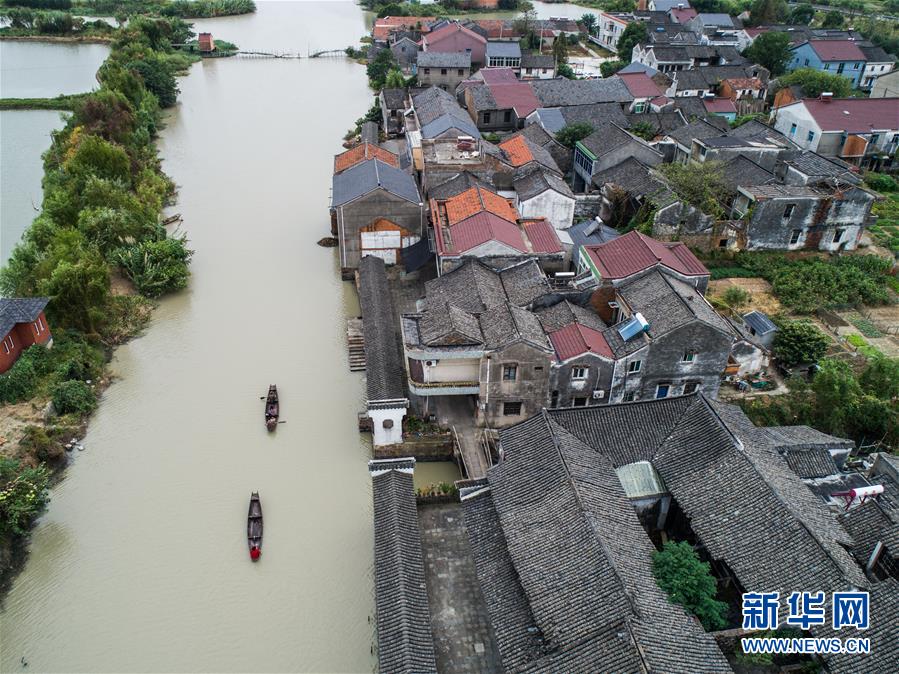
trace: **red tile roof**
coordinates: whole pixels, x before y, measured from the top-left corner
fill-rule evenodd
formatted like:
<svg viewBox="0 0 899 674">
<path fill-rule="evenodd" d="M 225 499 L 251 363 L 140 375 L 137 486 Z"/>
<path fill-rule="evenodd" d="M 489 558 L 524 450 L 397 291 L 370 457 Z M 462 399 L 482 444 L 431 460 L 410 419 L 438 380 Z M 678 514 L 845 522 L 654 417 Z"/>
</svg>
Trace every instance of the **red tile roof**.
<svg viewBox="0 0 899 674">
<path fill-rule="evenodd" d="M 519 81 L 515 75 L 514 71 L 510 68 L 504 67 L 495 67 L 491 68 L 483 68 L 478 71 L 484 82 L 488 84 L 501 84 L 516 83 Z"/>
<path fill-rule="evenodd" d="M 576 323 L 571 324 L 553 332 L 548 335 L 560 361 L 564 361 L 574 357 L 588 353 L 593 353 L 610 359 L 614 358 L 612 350 L 602 333 L 592 328 Z"/>
<path fill-rule="evenodd" d="M 521 230 L 517 225 L 510 222 L 489 212 L 480 212 L 448 227 L 435 227 L 435 235 L 438 253 L 442 255 L 459 255 L 470 251 L 478 246 L 491 241 L 498 241 L 522 253 L 528 252 Z"/>
<path fill-rule="evenodd" d="M 499 147 L 505 151 L 509 156 L 510 162 L 513 167 L 520 167 L 535 159 L 523 136 L 516 136 L 499 144 Z"/>
<path fill-rule="evenodd" d="M 506 199 L 494 193 L 479 186 L 475 186 L 445 201 L 444 205 L 449 225 L 453 225 L 479 212 L 486 211 L 498 216 L 512 223 L 516 223 L 520 216 L 514 206 Z"/>
<path fill-rule="evenodd" d="M 686 276 L 706 276 L 710 273 L 688 248 L 682 242 L 664 243 L 655 240 L 636 231 L 632 231 L 607 243 L 584 247 L 585 253 L 604 279 L 621 279 L 660 264 Z"/>
<path fill-rule="evenodd" d="M 487 32 L 489 38 L 519 37 L 521 33 L 512 26 L 506 26 L 505 20 L 495 19 L 479 19 L 474 21 L 475 24 Z"/>
<path fill-rule="evenodd" d="M 662 95 L 663 93 L 652 79 L 644 72 L 628 73 L 618 75 L 630 92 L 636 98 L 652 98 Z"/>
<path fill-rule="evenodd" d="M 559 253 L 563 250 L 561 242 L 555 229 L 545 218 L 523 220 L 521 223 L 527 238 L 531 245 L 531 249 L 536 253 Z"/>
<path fill-rule="evenodd" d="M 334 173 L 336 174 L 369 159 L 376 158 L 394 167 L 399 167 L 399 161 L 397 155 L 383 148 L 366 142 L 335 156 L 334 161 Z"/>
<path fill-rule="evenodd" d="M 808 42 L 812 48 L 823 61 L 866 61 L 866 58 L 855 42 L 847 40 L 813 40 Z"/>
<path fill-rule="evenodd" d="M 429 33 L 423 37 L 423 41 L 430 45 L 437 43 L 456 32 L 460 32 L 473 39 L 478 42 L 486 43 L 487 41 L 485 37 L 460 25 L 455 23 L 451 23 L 435 31 Z"/>
<path fill-rule="evenodd" d="M 712 99 L 703 99 L 703 104 L 706 110 L 710 113 L 717 113 L 721 114 L 732 113 L 736 114 L 737 111 L 735 105 L 731 99 L 723 97 L 717 97 Z"/>
<path fill-rule="evenodd" d="M 670 10 L 671 19 L 679 24 L 684 24 L 691 19 L 697 16 L 697 11 L 692 8 L 674 8 Z"/>
<path fill-rule="evenodd" d="M 498 110 L 509 109 L 514 109 L 517 116 L 522 119 L 541 106 L 530 84 L 521 81 L 507 83 L 487 84 L 496 102 Z"/>
<path fill-rule="evenodd" d="M 372 31 L 373 37 L 377 40 L 386 40 L 390 33 L 395 30 L 399 30 L 416 26 L 419 22 L 422 24 L 421 31 L 426 32 L 429 30 L 426 24 L 435 21 L 436 17 L 395 17 L 390 16 L 376 19 Z"/>
<path fill-rule="evenodd" d="M 899 129 L 899 98 L 856 98 L 823 100 L 819 99 L 802 99 L 799 103 L 803 104 L 822 131 L 845 131 L 849 133 L 869 133 L 873 130 L 892 130 Z"/>
</svg>

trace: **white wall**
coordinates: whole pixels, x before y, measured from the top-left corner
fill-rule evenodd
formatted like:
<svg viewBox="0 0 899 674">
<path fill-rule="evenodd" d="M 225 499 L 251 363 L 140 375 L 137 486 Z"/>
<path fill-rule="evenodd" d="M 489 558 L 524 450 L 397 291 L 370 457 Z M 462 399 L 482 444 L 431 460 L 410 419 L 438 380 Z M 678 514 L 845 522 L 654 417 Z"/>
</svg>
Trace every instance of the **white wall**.
<svg viewBox="0 0 899 674">
<path fill-rule="evenodd" d="M 556 229 L 567 229 L 572 226 L 575 207 L 575 200 L 552 190 L 548 190 L 528 200 L 520 202 L 519 209 L 523 217 L 528 218 L 546 217 Z"/>
<path fill-rule="evenodd" d="M 422 361 L 424 383 L 453 382 L 477 382 L 479 378 L 479 359 L 471 359 L 449 359 L 437 360 L 437 365 L 427 366 L 426 361 Z"/>
<path fill-rule="evenodd" d="M 403 407 L 384 409 L 368 409 L 368 416 L 372 420 L 373 436 L 373 442 L 374 446 L 380 446 L 396 444 L 400 444 L 403 442 L 402 433 L 402 421 L 407 409 L 404 405 Z M 392 428 L 384 428 L 383 421 L 390 419 L 393 423 Z"/>
</svg>

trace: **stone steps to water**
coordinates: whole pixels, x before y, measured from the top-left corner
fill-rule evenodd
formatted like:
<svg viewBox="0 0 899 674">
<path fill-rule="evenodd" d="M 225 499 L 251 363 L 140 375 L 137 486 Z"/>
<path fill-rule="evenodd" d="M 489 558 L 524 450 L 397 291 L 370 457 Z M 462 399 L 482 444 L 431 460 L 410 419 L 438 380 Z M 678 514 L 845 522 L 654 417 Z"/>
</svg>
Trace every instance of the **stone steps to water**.
<svg viewBox="0 0 899 674">
<path fill-rule="evenodd" d="M 350 371 L 362 371 L 366 369 L 366 361 L 364 344 L 363 323 L 361 318 L 352 318 L 347 320 L 347 331 L 348 359 Z"/>
</svg>

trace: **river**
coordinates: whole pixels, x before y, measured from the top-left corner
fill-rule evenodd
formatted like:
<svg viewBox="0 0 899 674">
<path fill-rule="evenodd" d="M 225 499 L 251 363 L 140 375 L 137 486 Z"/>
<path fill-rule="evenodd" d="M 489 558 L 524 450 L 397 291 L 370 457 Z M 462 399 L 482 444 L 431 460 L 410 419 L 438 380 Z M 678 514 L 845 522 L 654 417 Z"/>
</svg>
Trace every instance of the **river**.
<svg viewBox="0 0 899 674">
<path fill-rule="evenodd" d="M 184 215 L 183 229 L 196 252 L 190 289 L 162 301 L 146 334 L 117 350 L 112 366 L 117 381 L 105 392 L 84 440 L 34 532 L 29 559 L 7 597 L 0 616 L 0 672 L 20 672 L 23 656 L 30 672 L 366 672 L 374 670 L 371 491 L 366 465 L 371 449 L 355 424 L 364 396 L 361 376 L 347 371 L 344 320 L 360 313 L 352 284 L 341 282 L 335 251 L 314 245 L 329 229 L 328 206 L 332 158 L 344 133 L 372 102 L 363 67 L 342 58 L 282 60 L 232 58 L 203 60 L 180 80 L 180 103 L 168 113 L 159 144 L 164 169 L 180 187 L 175 211 Z M 259 2 L 256 15 L 196 21 L 196 27 L 247 48 L 298 52 L 355 45 L 373 19 L 350 2 Z M 262 559 L 255 565 L 248 560 L 245 535 L 246 502 L 252 489 L 261 492 L 266 524 Z M 280 385 L 283 424 L 271 436 L 263 430 L 261 396 L 270 382 Z M 422 466 L 421 484 L 454 479 L 452 464 Z M 4 135 L 2 162 L 12 156 Z M 560 14 L 554 4 L 544 16 Z"/>
</svg>

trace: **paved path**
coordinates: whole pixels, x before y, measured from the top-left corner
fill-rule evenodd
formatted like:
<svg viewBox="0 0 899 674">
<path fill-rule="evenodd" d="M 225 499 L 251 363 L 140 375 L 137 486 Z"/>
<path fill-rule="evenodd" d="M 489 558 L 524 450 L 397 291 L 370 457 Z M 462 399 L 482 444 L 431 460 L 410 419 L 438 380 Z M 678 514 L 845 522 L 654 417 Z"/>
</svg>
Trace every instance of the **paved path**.
<svg viewBox="0 0 899 674">
<path fill-rule="evenodd" d="M 483 478 L 490 464 L 479 442 L 480 429 L 475 426 L 474 403 L 468 396 L 445 396 L 435 400 L 437 421 L 441 426 L 454 429 L 469 479 Z"/>
<path fill-rule="evenodd" d="M 478 583 L 461 506 L 457 503 L 421 506 L 418 511 L 432 629 L 438 672 L 457 674 L 501 672 L 500 659 L 492 635 L 486 605 Z"/>
</svg>

